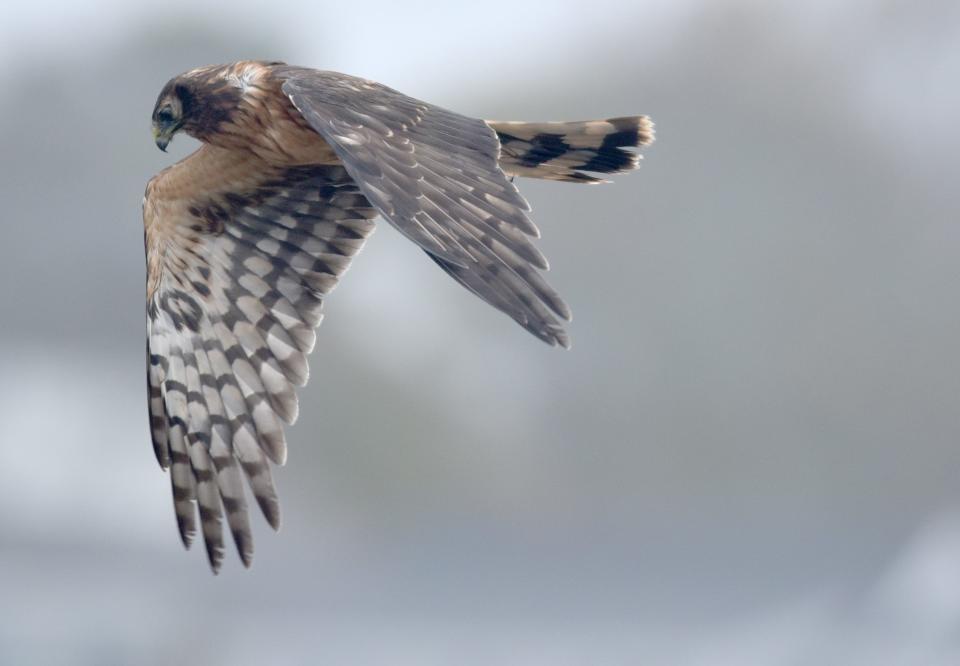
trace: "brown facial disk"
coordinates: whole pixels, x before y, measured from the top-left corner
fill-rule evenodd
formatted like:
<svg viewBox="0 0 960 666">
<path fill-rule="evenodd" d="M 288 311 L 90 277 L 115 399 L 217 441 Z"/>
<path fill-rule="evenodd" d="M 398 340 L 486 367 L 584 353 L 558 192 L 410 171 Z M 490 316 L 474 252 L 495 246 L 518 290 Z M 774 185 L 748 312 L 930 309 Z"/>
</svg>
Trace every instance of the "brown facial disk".
<svg viewBox="0 0 960 666">
<path fill-rule="evenodd" d="M 174 135 L 181 130 L 200 140 L 215 134 L 221 126 L 228 122 L 241 100 L 242 92 L 230 78 L 227 66 L 214 66 L 191 71 L 174 77 L 165 85 L 157 99 L 152 116 L 154 137 L 158 147 L 164 150 Z"/>
</svg>

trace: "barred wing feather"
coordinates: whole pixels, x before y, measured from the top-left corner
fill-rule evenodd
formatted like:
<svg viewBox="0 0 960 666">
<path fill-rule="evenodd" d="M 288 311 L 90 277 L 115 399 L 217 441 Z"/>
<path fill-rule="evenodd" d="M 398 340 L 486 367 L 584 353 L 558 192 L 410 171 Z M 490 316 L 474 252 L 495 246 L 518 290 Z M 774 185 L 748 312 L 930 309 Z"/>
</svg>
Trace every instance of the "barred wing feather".
<svg viewBox="0 0 960 666">
<path fill-rule="evenodd" d="M 187 548 L 197 532 L 196 510 L 211 566 L 216 572 L 223 558 L 222 518 L 224 514 L 243 563 L 249 567 L 253 548 L 241 476 L 245 478 L 268 523 L 278 529 L 281 514 L 268 463 L 284 464 L 286 454 L 283 426 L 297 420 L 298 405 L 294 387 L 306 384 L 308 373 L 306 355 L 312 349 L 324 299 L 372 231 L 375 212 L 342 166 L 270 167 L 250 157 L 244 161 L 206 145 L 180 164 L 190 163 L 191 181 L 181 178 L 178 164 L 157 176 L 148 187 L 144 205 L 148 270 L 147 345 L 149 405 L 153 443 L 160 466 L 169 467 L 178 527 Z"/>
</svg>

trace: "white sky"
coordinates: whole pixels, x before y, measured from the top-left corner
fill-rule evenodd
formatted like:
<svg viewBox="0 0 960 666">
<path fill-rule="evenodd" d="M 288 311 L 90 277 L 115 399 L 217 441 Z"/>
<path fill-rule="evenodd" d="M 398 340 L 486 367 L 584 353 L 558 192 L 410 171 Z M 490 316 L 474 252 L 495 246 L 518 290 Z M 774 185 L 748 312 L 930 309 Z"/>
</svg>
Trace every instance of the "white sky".
<svg viewBox="0 0 960 666">
<path fill-rule="evenodd" d="M 637 21 L 637 49 L 650 44 L 664 34 L 663 29 L 703 3 L 698 0 L 651 0 L 641 5 L 621 0 L 598 0 L 591 2 L 507 2 L 496 0 L 482 4 L 468 3 L 370 1 L 366 2 L 263 2 L 259 0 L 237 0 L 233 2 L 192 2 L 184 0 L 144 3 L 99 0 L 83 3 L 61 2 L 6 2 L 0 26 L 0 55 L 5 59 L 53 49 L 83 48 L 107 36 L 122 34 L 129 26 L 154 20 L 159 24 L 193 20 L 216 21 L 227 15 L 243 24 L 259 25 L 265 33 L 283 32 L 291 42 L 294 52 L 307 64 L 372 76 L 411 71 L 411 64 L 433 64 L 414 73 L 431 77 L 451 73 L 449 68 L 437 68 L 438 53 L 443 61 L 473 57 L 477 74 L 495 74 L 495 67 L 519 57 L 548 61 L 565 47 L 574 51 L 593 33 L 608 32 L 611 22 L 643 15 L 647 20 Z M 515 52 L 490 53 L 485 35 L 496 32 L 497 42 L 517 44 Z M 459 26 L 457 30 L 437 31 L 436 25 Z M 420 13 L 424 19 L 411 21 L 411 15 Z M 263 21 L 263 15 L 278 17 L 272 21 Z"/>
</svg>

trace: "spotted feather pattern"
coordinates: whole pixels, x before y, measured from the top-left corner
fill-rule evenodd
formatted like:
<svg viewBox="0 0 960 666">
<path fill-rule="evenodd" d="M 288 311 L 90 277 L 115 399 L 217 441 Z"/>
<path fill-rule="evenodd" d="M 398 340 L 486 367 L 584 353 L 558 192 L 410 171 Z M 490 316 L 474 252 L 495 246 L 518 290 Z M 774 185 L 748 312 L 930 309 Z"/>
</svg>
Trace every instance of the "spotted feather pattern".
<svg viewBox="0 0 960 666">
<path fill-rule="evenodd" d="M 297 420 L 298 404 L 294 387 L 307 383 L 307 355 L 313 347 L 323 301 L 372 231 L 375 212 L 342 166 L 330 165 L 278 168 L 229 156 L 207 145 L 186 160 L 159 175 L 148 187 L 144 208 L 148 269 L 148 386 L 151 430 L 156 457 L 162 467 L 169 468 L 177 523 L 183 543 L 189 547 L 197 531 L 197 515 L 211 568 L 219 570 L 224 552 L 222 523 L 224 514 L 243 564 L 250 565 L 253 549 L 242 476 L 271 527 L 279 528 L 281 512 L 268 463 L 283 464 L 287 456 L 283 426 Z M 206 189 L 205 173 L 220 186 Z"/>
<path fill-rule="evenodd" d="M 496 132 L 485 123 L 412 98 L 380 84 L 338 73 L 289 67 L 276 69 L 276 75 L 284 80 L 282 90 L 318 134 L 329 143 L 359 187 L 384 218 L 428 253 L 448 274 L 485 301 L 509 315 L 529 331 L 548 344 L 570 346 L 562 324 L 572 316 L 568 307 L 539 271 L 547 269 L 547 261 L 530 240 L 540 234 L 528 217 L 529 206 L 497 164 L 500 148 Z"/>
</svg>

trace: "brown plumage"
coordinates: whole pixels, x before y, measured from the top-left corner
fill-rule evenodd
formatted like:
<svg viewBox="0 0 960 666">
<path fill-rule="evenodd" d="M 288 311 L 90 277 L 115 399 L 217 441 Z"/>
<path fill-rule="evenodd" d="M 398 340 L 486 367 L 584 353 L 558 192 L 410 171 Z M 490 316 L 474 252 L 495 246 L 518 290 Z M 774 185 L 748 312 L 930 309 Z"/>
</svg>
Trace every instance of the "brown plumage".
<svg viewBox="0 0 960 666">
<path fill-rule="evenodd" d="M 577 182 L 601 182 L 594 174 L 618 173 L 636 168 L 640 156 L 631 149 L 652 142 L 652 126 L 645 116 L 570 123 L 512 123 L 475 120 L 417 100 L 373 82 L 341 74 L 263 62 L 242 62 L 193 70 L 172 79 L 162 90 L 153 113 L 155 140 L 163 150 L 177 131 L 185 131 L 205 145 L 149 181 L 144 201 L 147 271 L 148 385 L 151 431 L 157 460 L 170 474 L 179 533 L 188 548 L 197 530 L 196 511 L 212 569 L 218 571 L 223 555 L 222 519 L 224 514 L 244 565 L 250 565 L 253 549 L 241 476 L 245 477 L 269 524 L 278 529 L 281 517 L 269 465 L 287 460 L 283 424 L 293 424 L 299 411 L 294 387 L 307 383 L 307 355 L 312 349 L 323 302 L 373 229 L 378 214 L 417 244 L 454 279 L 549 344 L 570 346 L 562 323 L 570 318 L 569 308 L 541 276 L 548 263 L 531 241 L 539 233 L 526 214 L 530 208 L 507 176 L 525 176 Z"/>
</svg>

